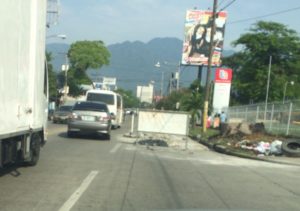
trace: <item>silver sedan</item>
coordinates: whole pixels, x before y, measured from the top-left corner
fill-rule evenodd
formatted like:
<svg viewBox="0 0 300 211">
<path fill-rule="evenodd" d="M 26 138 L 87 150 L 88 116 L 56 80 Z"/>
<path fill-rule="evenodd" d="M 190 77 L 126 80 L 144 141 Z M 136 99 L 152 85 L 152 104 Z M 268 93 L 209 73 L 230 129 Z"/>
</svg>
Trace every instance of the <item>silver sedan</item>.
<svg viewBox="0 0 300 211">
<path fill-rule="evenodd" d="M 105 103 L 97 102 L 92 102 L 86 101 L 84 102 L 78 102 L 74 105 L 71 116 L 68 122 L 68 131 L 67 133 L 69 137 L 73 137 L 77 133 L 99 133 L 105 136 L 105 139 L 110 140 L 111 124 L 111 116 L 108 109 L 107 105 Z"/>
</svg>

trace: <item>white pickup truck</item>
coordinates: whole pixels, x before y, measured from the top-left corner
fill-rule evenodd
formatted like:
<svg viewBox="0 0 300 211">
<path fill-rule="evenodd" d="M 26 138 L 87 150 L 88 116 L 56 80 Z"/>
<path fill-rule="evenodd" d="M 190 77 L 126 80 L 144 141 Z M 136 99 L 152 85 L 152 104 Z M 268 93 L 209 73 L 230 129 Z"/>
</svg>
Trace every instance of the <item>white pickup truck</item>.
<svg viewBox="0 0 300 211">
<path fill-rule="evenodd" d="M 4 167 L 7 164 L 20 162 L 25 162 L 31 165 L 35 165 L 38 161 L 41 147 L 45 141 L 45 137 L 47 118 L 48 88 L 48 81 L 45 63 L 46 17 L 47 13 L 47 0 L 2 0 L 0 10 L 0 74 L 0 167 Z"/>
</svg>

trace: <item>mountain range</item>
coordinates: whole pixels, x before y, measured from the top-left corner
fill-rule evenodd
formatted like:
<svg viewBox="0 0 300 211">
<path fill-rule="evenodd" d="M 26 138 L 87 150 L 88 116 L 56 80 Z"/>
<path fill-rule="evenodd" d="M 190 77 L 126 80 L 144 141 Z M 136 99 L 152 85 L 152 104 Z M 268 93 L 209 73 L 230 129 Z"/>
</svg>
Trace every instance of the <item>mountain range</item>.
<svg viewBox="0 0 300 211">
<path fill-rule="evenodd" d="M 138 41 L 131 42 L 127 41 L 120 43 L 109 45 L 107 47 L 111 54 L 110 63 L 108 66 L 104 66 L 99 70 L 89 70 L 88 73 L 91 78 L 95 81 L 102 77 L 116 77 L 118 87 L 128 90 L 131 90 L 135 92 L 137 85 L 147 85 L 150 81 L 154 81 L 155 90 L 160 90 L 161 83 L 161 79 L 164 78 L 163 82 L 164 90 L 166 90 L 172 73 L 176 72 L 178 69 L 179 62 L 181 58 L 182 46 L 182 41 L 176 38 L 156 38 L 146 43 Z M 52 63 L 56 71 L 60 70 L 61 65 L 65 63 L 65 55 L 69 48 L 69 45 L 58 43 L 47 44 L 47 51 L 52 53 L 53 59 Z M 197 78 L 198 71 L 198 67 L 180 67 L 180 86 L 188 86 L 191 82 Z M 231 50 L 227 51 L 223 50 L 223 56 L 227 56 L 232 54 L 235 52 Z M 159 61 L 160 65 L 154 65 L 158 63 Z"/>
</svg>

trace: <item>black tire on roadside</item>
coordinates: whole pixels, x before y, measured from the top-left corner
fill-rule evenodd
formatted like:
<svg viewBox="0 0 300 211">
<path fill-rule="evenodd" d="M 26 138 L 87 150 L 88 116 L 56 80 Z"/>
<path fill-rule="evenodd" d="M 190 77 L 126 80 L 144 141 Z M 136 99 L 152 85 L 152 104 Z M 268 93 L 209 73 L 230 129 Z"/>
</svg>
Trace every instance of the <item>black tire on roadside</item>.
<svg viewBox="0 0 300 211">
<path fill-rule="evenodd" d="M 40 153 L 41 142 L 41 138 L 40 134 L 36 133 L 31 136 L 30 149 L 30 159 L 26 163 L 31 166 L 35 166 L 38 162 Z"/>
<path fill-rule="evenodd" d="M 296 139 L 290 139 L 288 140 L 283 142 L 282 145 L 282 150 L 284 153 L 285 154 L 289 156 L 296 157 L 300 157 L 300 140 Z"/>
</svg>

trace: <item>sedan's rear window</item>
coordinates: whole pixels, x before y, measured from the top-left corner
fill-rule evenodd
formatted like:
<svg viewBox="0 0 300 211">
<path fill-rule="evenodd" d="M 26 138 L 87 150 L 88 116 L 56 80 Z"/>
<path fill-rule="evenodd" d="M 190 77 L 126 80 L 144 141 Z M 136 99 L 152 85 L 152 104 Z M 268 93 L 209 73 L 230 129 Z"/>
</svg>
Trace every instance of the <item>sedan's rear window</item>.
<svg viewBox="0 0 300 211">
<path fill-rule="evenodd" d="M 108 112 L 108 110 L 107 105 L 98 103 L 84 102 L 78 102 L 80 103 L 76 103 L 73 109 L 74 110 L 92 111 L 95 111 Z"/>
</svg>

